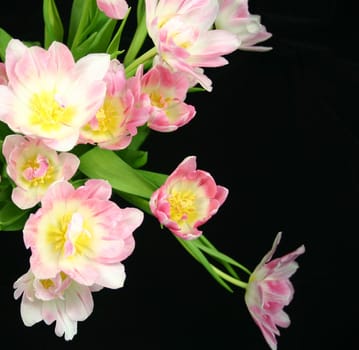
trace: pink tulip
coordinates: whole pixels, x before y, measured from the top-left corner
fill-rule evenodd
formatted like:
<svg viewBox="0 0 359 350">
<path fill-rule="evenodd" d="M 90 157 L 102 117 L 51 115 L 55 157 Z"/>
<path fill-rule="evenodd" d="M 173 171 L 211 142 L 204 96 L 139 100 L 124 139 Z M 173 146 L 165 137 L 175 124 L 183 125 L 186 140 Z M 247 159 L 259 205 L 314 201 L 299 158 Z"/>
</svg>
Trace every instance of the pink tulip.
<svg viewBox="0 0 359 350">
<path fill-rule="evenodd" d="M 150 96 L 151 106 L 150 116 L 147 123 L 148 127 L 159 132 L 171 132 L 188 123 L 195 115 L 195 109 L 193 106 L 189 105 L 184 102 L 190 83 L 186 77 L 181 72 L 173 72 L 164 66 L 158 64 L 145 73 L 142 80 L 142 90 Z"/>
<path fill-rule="evenodd" d="M 25 246 L 31 249 L 30 264 L 31 269 L 37 279 L 53 279 L 58 273 L 63 272 L 78 283 L 89 286 L 95 284 L 109 288 L 115 289 L 123 286 L 125 278 L 124 266 L 122 262 L 133 252 L 135 244 L 133 232 L 143 221 L 143 212 L 136 208 L 121 208 L 114 202 L 110 200 L 112 193 L 111 185 L 105 180 L 90 179 L 82 186 L 75 189 L 71 184 L 65 181 L 59 181 L 49 187 L 41 202 L 41 208 L 34 213 L 30 215 L 23 229 Z"/>
<path fill-rule="evenodd" d="M 16 185 L 12 192 L 12 200 L 20 209 L 27 209 L 33 207 L 38 204 L 50 185 L 56 181 L 71 179 L 78 169 L 80 162 L 79 158 L 75 155 L 71 153 L 58 153 L 44 144 L 42 140 L 38 138 L 33 138 L 15 134 L 6 136 L 3 144 L 2 151 L 7 164 L 6 169 L 7 173 Z"/>
<path fill-rule="evenodd" d="M 91 287 L 85 286 L 78 283 L 62 272 L 58 273 L 54 278 L 48 279 L 37 279 L 30 269 L 29 271 L 16 280 L 14 284 L 14 296 L 16 300 L 22 295 L 20 311 L 21 317 L 25 325 L 29 327 L 43 320 L 48 325 L 55 323 L 55 334 L 60 337 L 64 335 L 65 340 L 72 340 L 77 333 L 77 322 L 86 320 L 92 312 L 94 305 L 92 295 L 92 291 L 97 291 L 103 288 L 95 285 Z"/>
<path fill-rule="evenodd" d="M 126 79 L 125 72 L 123 65 L 117 59 L 113 59 L 107 72 L 104 78 L 106 84 L 107 90 L 103 105 L 99 109 L 93 118 L 85 125 L 81 128 L 79 143 L 85 143 L 96 144 L 101 148 L 115 150 L 120 150 L 125 148 L 131 143 L 132 139 L 137 133 L 138 127 L 144 125 L 148 120 L 150 108 L 150 100 L 146 93 L 141 91 L 142 65 L 138 69 L 136 75 Z"/>
<path fill-rule="evenodd" d="M 215 27 L 218 29 L 226 30 L 235 34 L 241 42 L 239 49 L 250 51 L 267 51 L 271 49 L 271 47 L 256 46 L 253 45 L 268 39 L 272 36 L 261 23 L 261 19 L 259 15 L 253 15 L 249 12 L 248 5 L 248 0 L 219 0 L 219 6 L 220 6 L 218 15 L 215 21 Z"/>
<path fill-rule="evenodd" d="M 276 335 L 280 334 L 277 326 L 285 328 L 290 325 L 290 320 L 287 314 L 282 309 L 292 301 L 294 290 L 293 285 L 289 279 L 296 271 L 299 266 L 295 260 L 306 251 L 303 245 L 294 251 L 282 257 L 271 260 L 280 241 L 282 233 L 278 233 L 274 241 L 272 248 L 264 257 L 255 269 L 251 275 L 246 290 L 245 297 L 245 301 L 249 311 L 255 322 L 260 329 L 265 339 L 272 350 L 277 350 L 277 344 Z"/>
<path fill-rule="evenodd" d="M 127 2 L 124 0 L 97 0 L 97 5 L 100 10 L 104 12 L 106 16 L 110 18 L 117 19 L 123 19 L 125 16 L 129 8 Z"/>
<path fill-rule="evenodd" d="M 218 0 L 187 0 L 183 1 L 173 0 L 146 0 L 146 20 L 148 32 L 157 49 L 158 55 L 161 61 L 175 71 L 179 71 L 189 76 L 210 92 L 212 88 L 211 81 L 203 72 L 203 67 L 219 67 L 227 64 L 228 62 L 223 56 L 228 54 L 238 49 L 240 42 L 235 34 L 229 32 L 224 30 L 213 29 L 214 22 L 217 16 L 219 8 Z"/>
<path fill-rule="evenodd" d="M 90 54 L 75 61 L 69 48 L 60 42 L 53 42 L 47 50 L 38 46 L 28 47 L 18 39 L 11 39 L 6 49 L 5 63 L 8 80 L 8 85 L 0 85 L 0 120 L 6 123 L 14 132 L 41 138 L 47 146 L 57 151 L 69 151 L 77 144 L 80 128 L 90 120 L 103 103 L 106 91 L 106 86 L 103 78 L 108 69 L 110 62 L 110 56 L 104 53 Z"/>
<path fill-rule="evenodd" d="M 150 201 L 150 207 L 153 214 L 159 221 L 163 225 L 169 229 L 172 233 L 181 238 L 188 240 L 195 239 L 203 233 L 197 228 L 205 223 L 216 213 L 227 197 L 228 193 L 228 189 L 224 187 L 216 185 L 212 176 L 207 172 L 196 169 L 196 156 L 189 156 L 183 160 L 168 178 L 163 185 L 152 194 Z"/>
</svg>

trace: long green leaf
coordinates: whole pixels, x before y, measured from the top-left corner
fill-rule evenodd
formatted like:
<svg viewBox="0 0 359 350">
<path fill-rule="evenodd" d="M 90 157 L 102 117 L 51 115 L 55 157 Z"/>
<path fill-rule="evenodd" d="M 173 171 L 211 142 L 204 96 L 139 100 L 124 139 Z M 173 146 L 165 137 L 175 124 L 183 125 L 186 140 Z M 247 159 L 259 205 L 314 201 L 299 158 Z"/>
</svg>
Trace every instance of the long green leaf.
<svg viewBox="0 0 359 350">
<path fill-rule="evenodd" d="M 96 147 L 91 150 L 83 154 L 80 158 L 80 171 L 90 178 L 104 179 L 110 182 L 113 188 L 119 191 L 145 198 L 145 199 L 149 199 L 156 188 L 153 184 L 125 162 L 117 155 L 113 151 L 102 149 Z"/>
<path fill-rule="evenodd" d="M 138 169 L 138 172 L 157 187 L 159 187 L 163 185 L 167 178 L 169 176 L 165 174 L 148 171 L 149 170 Z"/>
<path fill-rule="evenodd" d="M 147 162 L 148 156 L 148 152 L 146 151 L 138 150 L 134 150 L 128 148 L 121 150 L 115 152 L 122 158 L 122 159 L 132 167 L 136 169 L 139 168 L 143 167 Z"/>
<path fill-rule="evenodd" d="M 0 122 L 0 140 L 4 140 L 7 135 L 13 134 L 13 131 L 9 128 L 7 124 L 1 121 Z"/>
<path fill-rule="evenodd" d="M 116 24 L 116 21 L 112 19 L 108 19 L 102 28 L 98 32 L 96 31 L 90 34 L 90 36 L 80 44 L 72 49 L 73 55 L 76 60 L 80 58 L 89 53 L 102 52 L 106 51 L 106 49 L 111 39 L 112 34 Z"/>
<path fill-rule="evenodd" d="M 134 150 L 138 150 L 150 134 L 151 130 L 147 125 L 143 125 L 137 129 L 137 133 L 132 139 L 130 144 L 128 148 Z"/>
<path fill-rule="evenodd" d="M 64 33 L 63 24 L 58 11 L 56 4 L 54 0 L 43 0 L 43 8 L 44 30 L 44 46 L 46 49 L 50 46 L 53 41 L 57 41 L 62 42 Z"/>
<path fill-rule="evenodd" d="M 146 213 L 152 215 L 152 213 L 149 206 L 149 200 L 144 199 L 144 198 L 133 195 L 126 193 L 120 191 L 114 190 L 114 192 L 126 201 L 131 204 L 136 206 L 136 207 L 140 209 Z"/>
<path fill-rule="evenodd" d="M 23 225 L 27 219 L 30 212 L 29 210 L 23 210 L 19 208 L 14 204 L 10 201 L 7 201 L 0 209 L 0 230 L 4 231 L 8 231 L 17 230 L 23 227 Z"/>
<path fill-rule="evenodd" d="M 84 38 L 84 32 L 88 27 L 94 15 L 95 10 L 93 6 L 97 7 L 96 2 L 92 0 L 73 0 L 70 17 L 69 29 L 68 38 L 68 46 L 72 49 L 76 48 L 79 44 Z"/>
</svg>

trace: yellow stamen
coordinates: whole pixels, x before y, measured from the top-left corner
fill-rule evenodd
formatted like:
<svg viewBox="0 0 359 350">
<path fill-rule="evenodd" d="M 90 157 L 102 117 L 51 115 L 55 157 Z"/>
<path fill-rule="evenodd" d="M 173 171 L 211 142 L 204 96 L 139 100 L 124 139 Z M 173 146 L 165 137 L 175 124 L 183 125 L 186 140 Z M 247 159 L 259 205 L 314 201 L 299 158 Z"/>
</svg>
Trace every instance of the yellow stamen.
<svg viewBox="0 0 359 350">
<path fill-rule="evenodd" d="M 196 198 L 195 193 L 189 190 L 185 191 L 179 191 L 173 190 L 168 200 L 170 204 L 170 215 L 171 219 L 175 221 L 180 225 L 183 221 L 192 222 L 197 218 L 197 209 L 195 203 Z"/>
<path fill-rule="evenodd" d="M 165 108 L 170 103 L 171 99 L 169 98 L 165 98 L 160 94 L 155 91 L 154 91 L 149 94 L 151 101 L 151 103 L 152 105 L 161 109 Z"/>
<path fill-rule="evenodd" d="M 24 172 L 29 169 L 31 169 L 35 172 L 40 168 L 40 164 L 37 157 L 34 157 L 27 160 L 22 167 L 22 171 L 24 179 L 25 182 L 31 187 L 36 187 L 46 185 L 48 185 L 53 182 L 55 170 L 52 164 L 48 163 L 46 171 L 42 176 L 35 176 L 31 178 L 28 177 Z"/>
<path fill-rule="evenodd" d="M 63 106 L 56 97 L 56 93 L 47 91 L 42 92 L 34 94 L 30 101 L 30 106 L 32 113 L 29 120 L 33 124 L 41 128 L 44 132 L 54 131 L 58 131 L 64 125 L 69 125 L 74 117 L 75 111 L 73 107 L 67 106 Z"/>
<path fill-rule="evenodd" d="M 92 237 L 90 232 L 87 228 L 86 222 L 83 222 L 81 230 L 72 233 L 71 237 L 68 237 L 68 229 L 74 214 L 72 213 L 67 213 L 60 218 L 55 225 L 54 225 L 48 230 L 48 234 L 47 236 L 49 244 L 51 245 L 55 253 L 64 255 L 68 256 L 83 255 L 89 248 L 91 241 Z M 74 248 L 72 254 L 65 254 L 65 245 L 68 240 L 70 244 L 72 244 Z"/>
<path fill-rule="evenodd" d="M 50 279 L 44 279 L 40 280 L 40 281 L 42 285 L 43 285 L 45 289 L 47 289 L 53 286 L 54 284 L 52 280 Z"/>
<path fill-rule="evenodd" d="M 98 111 L 96 115 L 96 121 L 92 121 L 83 128 L 85 133 L 89 133 L 90 137 L 94 139 L 94 141 L 99 142 L 108 140 L 114 137 L 118 131 L 121 124 L 124 118 L 123 108 L 121 103 L 119 99 L 117 98 L 106 97 L 105 101 L 103 105 Z"/>
</svg>

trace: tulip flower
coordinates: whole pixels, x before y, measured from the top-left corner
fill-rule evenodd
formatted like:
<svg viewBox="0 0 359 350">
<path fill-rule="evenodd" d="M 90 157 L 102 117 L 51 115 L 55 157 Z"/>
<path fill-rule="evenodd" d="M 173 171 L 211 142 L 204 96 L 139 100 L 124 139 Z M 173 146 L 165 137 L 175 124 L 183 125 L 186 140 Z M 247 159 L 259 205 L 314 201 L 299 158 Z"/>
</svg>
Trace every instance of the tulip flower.
<svg viewBox="0 0 359 350">
<path fill-rule="evenodd" d="M 125 148 L 130 144 L 132 139 L 137 133 L 137 127 L 144 125 L 147 121 L 149 116 L 150 104 L 149 98 L 145 93 L 141 91 L 141 81 L 142 67 L 140 66 L 135 76 L 126 79 L 124 67 L 117 59 L 111 61 L 109 69 L 104 78 L 107 87 L 106 94 L 103 105 L 99 109 L 91 120 L 81 128 L 79 143 L 85 143 L 96 144 L 101 148 L 115 150 L 120 150 Z"/>
<path fill-rule="evenodd" d="M 31 270 L 38 279 L 52 279 L 61 271 L 79 283 L 89 286 L 96 284 L 109 288 L 115 289 L 123 286 L 125 278 L 124 266 L 122 262 L 133 252 L 135 245 L 133 232 L 143 221 L 143 212 L 136 208 L 121 208 L 114 202 L 110 200 L 112 189 L 109 183 L 104 180 L 90 179 L 82 186 L 75 189 L 71 184 L 65 181 L 59 181 L 49 187 L 41 202 L 41 208 L 29 216 L 23 230 L 25 247 L 31 249 L 30 264 Z"/>
<path fill-rule="evenodd" d="M 249 12 L 248 5 L 248 0 L 219 0 L 219 12 L 215 21 L 215 28 L 225 30 L 236 34 L 241 43 L 240 42 L 239 50 L 256 51 L 266 51 L 271 50 L 271 47 L 255 46 L 258 42 L 264 41 L 270 38 L 273 35 L 267 31 L 265 26 L 261 24 L 261 17 L 258 15 L 253 15 Z"/>
<path fill-rule="evenodd" d="M 105 97 L 106 85 L 103 78 L 108 69 L 110 62 L 110 56 L 104 53 L 90 54 L 75 62 L 72 54 L 67 46 L 59 42 L 53 42 L 48 50 L 37 46 L 28 47 L 18 39 L 12 39 L 7 46 L 5 63 L 8 80 L 8 85 L 0 85 L 0 120 L 6 123 L 14 132 L 41 138 L 48 147 L 58 151 L 69 151 L 78 143 L 80 128 L 89 121 L 101 106 Z"/>
<path fill-rule="evenodd" d="M 129 8 L 127 2 L 124 0 L 96 0 L 98 8 L 105 13 L 105 15 L 109 17 L 109 18 L 118 19 L 123 19 L 125 16 Z"/>
<path fill-rule="evenodd" d="M 212 91 L 211 81 L 203 72 L 203 67 L 219 67 L 227 64 L 229 62 L 223 56 L 229 54 L 238 49 L 240 42 L 235 34 L 222 30 L 212 28 L 218 13 L 219 7 L 217 0 L 189 0 L 185 1 L 171 0 L 146 0 L 146 20 L 148 33 L 156 47 L 161 61 L 168 65 L 172 70 L 181 72 L 192 77 L 208 91 Z"/>
<path fill-rule="evenodd" d="M 144 74 L 142 81 L 142 90 L 149 95 L 152 107 L 147 124 L 149 128 L 161 132 L 169 132 L 177 130 L 181 126 L 185 125 L 192 120 L 196 112 L 194 107 L 185 103 L 184 101 L 186 97 L 190 82 L 184 75 L 179 72 L 173 72 L 162 65 L 158 64 Z"/>
<path fill-rule="evenodd" d="M 282 309 L 292 301 L 294 290 L 290 277 L 295 273 L 299 266 L 295 260 L 306 251 L 304 245 L 302 245 L 294 251 L 279 258 L 271 260 L 276 250 L 281 238 L 281 233 L 278 233 L 274 241 L 272 248 L 263 258 L 252 273 L 249 280 L 245 294 L 245 301 L 249 311 L 255 322 L 260 329 L 266 341 L 272 350 L 277 350 L 277 344 L 276 335 L 280 334 L 277 326 L 284 328 L 290 326 L 290 320 L 288 314 Z"/>
<path fill-rule="evenodd" d="M 55 334 L 60 337 L 64 335 L 65 340 L 72 340 L 77 333 L 77 322 L 86 320 L 93 311 L 94 305 L 92 295 L 92 291 L 98 291 L 103 288 L 96 285 L 92 287 L 85 286 L 78 283 L 62 272 L 58 273 L 54 278 L 48 279 L 37 279 L 30 269 L 14 282 L 14 295 L 15 299 L 21 298 L 20 314 L 25 325 L 29 327 L 43 320 L 48 325 L 55 323 Z"/>
<path fill-rule="evenodd" d="M 33 207 L 40 202 L 50 185 L 56 181 L 63 180 L 69 180 L 76 172 L 80 163 L 79 159 L 76 155 L 66 152 L 58 153 L 44 144 L 41 139 L 37 138 L 26 137 L 21 135 L 12 134 L 7 136 L 4 140 L 2 151 L 7 163 L 6 171 L 16 185 L 12 192 L 12 200 L 20 209 L 27 209 Z"/>
<path fill-rule="evenodd" d="M 222 186 L 217 185 L 214 179 L 208 172 L 196 169 L 197 165 L 195 156 L 189 156 L 182 161 L 167 179 L 164 184 L 153 193 L 150 200 L 150 207 L 153 214 L 163 226 L 167 227 L 172 233 L 179 237 L 187 240 L 191 240 L 199 237 L 202 233 L 199 227 L 210 219 L 216 213 L 227 197 L 228 193 L 228 189 Z"/>
</svg>

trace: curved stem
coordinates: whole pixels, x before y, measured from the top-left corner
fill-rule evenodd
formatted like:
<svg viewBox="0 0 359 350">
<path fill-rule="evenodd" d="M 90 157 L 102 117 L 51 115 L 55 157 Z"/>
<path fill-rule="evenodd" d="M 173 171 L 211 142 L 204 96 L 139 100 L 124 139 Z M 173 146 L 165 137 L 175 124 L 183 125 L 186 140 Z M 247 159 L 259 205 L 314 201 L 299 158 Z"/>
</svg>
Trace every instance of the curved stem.
<svg viewBox="0 0 359 350">
<path fill-rule="evenodd" d="M 130 64 L 125 68 L 126 75 L 129 76 L 133 75 L 137 68 L 140 64 L 144 63 L 155 56 L 157 54 L 157 50 L 156 47 L 154 47 L 147 51 L 136 59 Z"/>
<path fill-rule="evenodd" d="M 211 264 L 212 267 L 215 272 L 221 277 L 225 280 L 239 287 L 246 289 L 248 283 L 246 283 L 242 281 L 227 274 L 221 270 Z"/>
</svg>

